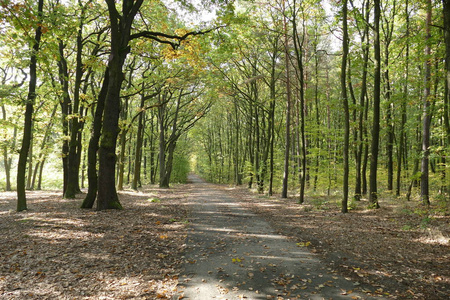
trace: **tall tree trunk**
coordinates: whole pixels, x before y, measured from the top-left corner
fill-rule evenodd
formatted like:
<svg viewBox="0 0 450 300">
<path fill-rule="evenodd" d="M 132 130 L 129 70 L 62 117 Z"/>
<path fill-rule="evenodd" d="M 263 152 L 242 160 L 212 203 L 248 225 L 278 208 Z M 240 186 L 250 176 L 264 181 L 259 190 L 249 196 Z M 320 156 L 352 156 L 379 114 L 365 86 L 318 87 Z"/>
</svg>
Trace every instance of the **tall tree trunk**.
<svg viewBox="0 0 450 300">
<path fill-rule="evenodd" d="M 75 78 L 73 98 L 72 109 L 72 116 L 70 119 L 71 124 L 70 129 L 70 137 L 68 157 L 68 174 L 67 176 L 68 180 L 66 189 L 64 195 L 65 198 L 74 199 L 76 194 L 80 192 L 79 179 L 79 166 L 81 153 L 78 146 L 81 138 L 81 134 L 79 134 L 80 129 L 80 92 L 83 73 L 84 73 L 82 60 L 83 44 L 82 38 L 84 22 L 85 8 L 81 6 L 81 11 L 80 22 L 77 35 L 76 43 L 77 47 L 76 58 L 76 63 Z"/>
<path fill-rule="evenodd" d="M 64 138 L 62 140 L 62 147 L 61 151 L 63 170 L 63 196 L 67 190 L 69 169 L 68 164 L 69 142 L 67 138 L 69 135 L 69 124 L 68 119 L 69 113 L 70 101 L 68 79 L 68 71 L 67 62 L 64 55 L 64 50 L 65 46 L 62 40 L 59 40 L 59 48 L 58 71 L 59 79 L 62 89 L 62 99 L 60 102 L 61 107 L 62 129 L 63 134 Z"/>
<path fill-rule="evenodd" d="M 163 99 L 160 98 L 160 104 L 161 104 L 158 108 L 159 135 L 159 172 L 160 176 L 159 187 L 169 188 L 169 183 L 165 181 L 166 167 L 165 160 L 166 162 L 166 153 L 165 149 L 166 145 L 165 128 L 164 124 L 165 120 L 166 109 L 165 98 L 165 94 L 162 95 Z"/>
<path fill-rule="evenodd" d="M 443 8 L 444 30 L 444 35 L 446 52 L 445 57 L 445 78 L 446 76 L 445 85 L 444 108 L 444 122 L 446 135 L 446 139 L 447 147 L 450 147 L 450 108 L 449 110 L 450 102 L 450 0 L 443 0 Z M 450 191 L 450 183 L 448 183 L 447 191 Z M 448 153 L 445 161 L 448 162 Z M 447 176 L 449 174 L 444 174 Z"/>
<path fill-rule="evenodd" d="M 20 149 L 17 173 L 17 211 L 22 211 L 27 209 L 26 194 L 25 190 L 26 168 L 28 154 L 31 143 L 32 126 L 32 122 L 34 107 L 36 96 L 37 72 L 37 54 L 39 50 L 42 33 L 41 23 L 38 23 L 35 34 L 31 55 L 29 68 L 30 67 L 29 73 L 30 77 L 27 100 L 26 101 L 26 105 L 23 135 L 21 149 Z M 43 16 L 43 0 L 38 0 L 38 20 L 41 20 Z"/>
<path fill-rule="evenodd" d="M 300 106 L 299 110 L 300 116 L 300 128 L 301 148 L 301 166 L 302 170 L 300 176 L 300 192 L 299 199 L 298 203 L 304 203 L 305 186 L 308 174 L 307 173 L 307 147 L 305 131 L 305 98 L 304 93 L 305 86 L 303 60 L 303 41 L 301 41 L 298 31 L 297 24 L 296 15 L 296 1 L 294 1 L 293 29 L 294 43 L 295 50 L 299 72 L 300 101 Z"/>
<path fill-rule="evenodd" d="M 88 162 L 87 164 L 88 168 L 87 172 L 88 180 L 88 191 L 82 203 L 81 208 L 92 208 L 96 199 L 98 187 L 97 164 L 97 152 L 99 148 L 99 142 L 101 134 L 101 127 L 105 101 L 107 92 L 107 88 L 109 84 L 109 70 L 105 69 L 104 78 L 100 92 L 98 96 L 97 104 L 95 108 L 94 118 L 93 122 L 91 136 L 89 141 L 88 152 Z"/>
<path fill-rule="evenodd" d="M 391 88 L 391 82 L 389 69 L 390 67 L 390 52 L 389 48 L 392 40 L 395 22 L 395 17 L 397 13 L 397 7 L 395 1 L 390 9 L 384 9 L 383 21 L 384 43 L 384 70 L 383 74 L 384 84 L 383 83 L 384 91 L 384 98 L 387 106 L 386 109 L 386 117 L 387 140 L 386 145 L 387 167 L 388 182 L 387 183 L 387 189 L 391 191 L 393 190 L 394 178 L 394 123 L 393 117 L 394 109 L 394 104 L 391 98 L 392 93 Z"/>
<path fill-rule="evenodd" d="M 136 190 L 138 189 L 138 185 L 140 181 L 141 167 L 142 148 L 143 140 L 143 133 L 144 127 L 143 120 L 144 122 L 145 111 L 143 111 L 145 102 L 145 98 L 143 92 L 142 93 L 141 98 L 140 109 L 140 113 L 138 121 L 138 128 L 136 140 L 135 159 L 135 163 L 134 167 L 133 178 L 131 186 L 132 189 Z M 142 86 L 144 89 L 144 84 L 143 82 Z"/>
<path fill-rule="evenodd" d="M 409 0 L 405 0 L 406 33 L 405 66 L 404 80 L 403 91 L 403 100 L 401 104 L 401 120 L 399 132 L 400 132 L 399 143 L 397 157 L 396 192 L 396 196 L 400 196 L 401 188 L 401 180 L 402 160 L 403 154 L 405 150 L 405 129 L 407 118 L 407 106 L 409 91 L 408 93 L 409 67 L 409 53 L 410 49 L 409 40 L 410 29 L 409 12 Z"/>
<path fill-rule="evenodd" d="M 369 16 L 370 18 L 369 0 L 366 0 L 364 8 L 365 16 L 365 22 L 363 35 L 362 39 L 363 61 L 363 66 L 361 84 L 361 91 L 359 97 L 359 105 L 358 128 L 359 135 L 358 133 L 356 152 L 355 158 L 356 162 L 356 167 L 355 190 L 354 200 L 358 201 L 361 199 L 363 192 L 363 176 L 365 179 L 365 168 L 363 174 L 363 162 L 364 140 L 365 136 L 364 131 L 364 123 L 365 119 L 364 116 L 367 109 L 365 100 L 367 91 L 367 76 L 368 72 L 369 52 L 369 38 Z"/>
<path fill-rule="evenodd" d="M 343 187 L 343 196 L 341 208 L 341 213 L 348 213 L 348 207 L 349 175 L 349 151 L 350 129 L 350 116 L 348 100 L 346 78 L 347 78 L 346 71 L 347 66 L 348 46 L 348 40 L 347 17 L 347 0 L 343 0 L 342 6 L 343 36 L 343 46 L 340 78 L 341 82 L 341 95 L 343 103 L 344 111 L 344 122 L 345 126 L 344 133 L 344 146 L 343 150 L 344 164 Z"/>
<path fill-rule="evenodd" d="M 375 62 L 374 77 L 373 118 L 371 150 L 370 165 L 370 175 L 369 182 L 370 190 L 369 201 L 372 208 L 379 208 L 378 200 L 377 181 L 378 156 L 379 148 L 380 115 L 380 110 L 381 66 L 380 41 L 380 0 L 374 0 L 374 58 Z"/>
<path fill-rule="evenodd" d="M 284 41 L 285 63 L 286 85 L 286 119 L 285 142 L 284 169 L 283 178 L 283 184 L 281 198 L 287 198 L 288 192 L 289 162 L 290 150 L 290 140 L 291 136 L 290 131 L 291 123 L 290 125 L 291 111 L 291 94 L 290 77 L 289 48 L 288 39 L 287 22 L 287 18 L 285 15 L 284 20 Z M 282 12 L 285 13 L 285 7 Z M 285 4 L 283 0 L 283 7 Z"/>
<path fill-rule="evenodd" d="M 124 76 L 122 72 L 123 65 L 130 50 L 129 42 L 131 29 L 134 18 L 143 2 L 143 0 L 135 0 L 137 1 L 125 0 L 122 1 L 122 16 L 119 15 L 114 0 L 105 0 L 108 6 L 108 10 L 111 30 L 111 51 L 108 65 L 109 69 L 109 82 L 103 117 L 102 134 L 99 150 L 98 196 L 97 207 L 98 210 L 109 209 L 122 209 L 116 190 L 115 178 L 116 153 L 115 153 L 117 137 L 119 132 L 119 128 L 118 124 L 120 109 L 120 91 Z"/>
<path fill-rule="evenodd" d="M 124 182 L 125 162 L 126 156 L 127 136 L 128 131 L 124 128 L 123 127 L 119 135 L 119 148 L 120 148 L 119 152 L 118 163 L 117 186 L 117 190 L 121 191 L 122 189 L 123 191 Z M 128 103 L 129 99 L 125 98 L 123 103 L 122 104 L 122 108 L 120 113 L 121 115 L 122 120 L 126 121 L 128 114 Z"/>
<path fill-rule="evenodd" d="M 430 107 L 431 103 L 431 58 L 430 59 L 431 51 L 430 41 L 431 37 L 431 27 L 432 5 L 431 0 L 427 0 L 427 8 L 426 25 L 425 29 L 426 33 L 425 40 L 426 40 L 425 53 L 425 58 L 424 73 L 425 73 L 424 84 L 423 116 L 422 148 L 421 173 L 421 199 L 424 205 L 430 205 L 429 194 L 429 157 L 430 137 L 431 115 Z"/>
</svg>

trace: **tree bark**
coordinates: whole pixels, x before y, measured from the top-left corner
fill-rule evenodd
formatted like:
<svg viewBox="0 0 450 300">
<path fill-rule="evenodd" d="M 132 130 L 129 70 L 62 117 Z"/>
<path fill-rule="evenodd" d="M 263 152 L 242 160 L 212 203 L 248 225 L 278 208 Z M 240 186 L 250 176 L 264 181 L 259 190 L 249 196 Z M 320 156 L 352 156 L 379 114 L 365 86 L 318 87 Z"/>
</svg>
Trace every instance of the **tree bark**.
<svg viewBox="0 0 450 300">
<path fill-rule="evenodd" d="M 287 21 L 285 16 L 284 19 L 284 45 L 285 63 L 286 85 L 286 118 L 285 141 L 284 168 L 282 192 L 281 197 L 283 198 L 287 198 L 288 188 L 289 167 L 290 145 L 290 132 L 291 104 L 291 92 L 290 79 L 289 56 L 288 34 L 287 29 Z M 285 5 L 284 1 L 282 5 Z M 283 9 L 283 13 L 286 11 Z"/>
<path fill-rule="evenodd" d="M 410 29 L 409 12 L 409 0 L 405 0 L 406 33 L 405 66 L 404 82 L 403 89 L 403 100 L 401 104 L 401 120 L 399 132 L 400 132 L 399 143 L 397 157 L 396 192 L 396 196 L 400 196 L 401 188 L 401 180 L 402 162 L 403 154 L 405 150 L 405 128 L 407 120 L 407 106 L 409 91 L 408 93 L 409 84 L 408 86 L 409 74 L 409 53 L 410 49 L 409 40 Z"/>
<path fill-rule="evenodd" d="M 381 71 L 380 37 L 380 0 L 374 0 L 374 60 L 375 65 L 374 72 L 374 87 L 373 110 L 372 142 L 371 143 L 370 172 L 369 184 L 370 190 L 369 201 L 371 208 L 379 208 L 378 200 L 377 181 L 378 156 L 379 148 L 380 115 Z"/>
<path fill-rule="evenodd" d="M 25 116 L 22 143 L 20 151 L 17 172 L 17 211 L 27 210 L 26 194 L 25 190 L 26 168 L 28 154 L 31 143 L 32 125 L 32 120 L 36 95 L 37 73 L 37 54 L 39 50 L 42 33 L 42 28 L 40 23 L 38 23 L 35 34 L 31 55 L 29 69 L 30 79 L 29 83 L 28 94 L 26 102 Z M 42 20 L 43 10 L 43 0 L 38 0 L 38 20 Z"/>
<path fill-rule="evenodd" d="M 140 183 L 141 165 L 142 152 L 143 136 L 144 125 L 143 122 L 145 114 L 145 111 L 141 111 L 144 109 L 145 102 L 145 98 L 143 93 L 141 96 L 140 110 L 141 110 L 139 117 L 138 124 L 138 128 L 136 141 L 135 158 L 135 163 L 134 167 L 133 178 L 131 186 L 132 189 L 137 190 L 138 188 L 138 184 Z M 144 83 L 142 85 L 144 88 Z"/>
<path fill-rule="evenodd" d="M 94 118 L 92 127 L 91 137 L 89 142 L 88 151 L 88 161 L 87 165 L 88 167 L 87 171 L 88 181 L 88 191 L 82 203 L 81 208 L 92 208 L 95 202 L 97 194 L 98 188 L 97 163 L 97 152 L 99 148 L 99 142 L 101 134 L 102 119 L 107 91 L 107 88 L 109 84 L 109 71 L 107 68 L 104 74 L 104 78 L 100 92 L 98 96 L 97 104 L 95 108 Z"/>
<path fill-rule="evenodd" d="M 134 18 L 142 4 L 143 0 L 138 0 L 135 2 L 131 0 L 122 0 L 122 16 L 118 13 L 114 0 L 105 0 L 108 6 L 108 10 L 111 27 L 111 51 L 108 65 L 109 71 L 109 82 L 103 117 L 102 134 L 99 150 L 98 196 L 97 206 L 97 210 L 112 209 L 122 209 L 116 190 L 115 178 L 116 153 L 115 153 L 117 137 L 119 132 L 119 128 L 118 124 L 120 109 L 120 91 L 124 76 L 122 72 L 123 65 L 130 50 L 129 42 L 131 29 Z"/>
<path fill-rule="evenodd" d="M 369 19 L 370 13 L 369 6 L 369 2 L 370 1 L 366 0 L 364 8 L 365 18 L 365 22 L 362 40 L 363 62 L 363 66 L 361 84 L 361 91 L 359 97 L 359 107 L 360 109 L 358 119 L 358 127 L 357 146 L 355 150 L 356 169 L 355 188 L 354 200 L 358 202 L 361 198 L 363 193 L 363 176 L 365 179 L 365 171 L 363 174 L 363 162 L 364 140 L 365 136 L 364 131 L 364 123 L 365 119 L 364 117 L 366 109 L 366 101 L 365 101 L 367 90 L 367 76 L 368 72 L 369 52 Z"/>
<path fill-rule="evenodd" d="M 444 124 L 445 128 L 447 148 L 450 146 L 450 108 L 449 110 L 450 102 L 450 0 L 443 0 L 443 8 L 444 30 L 444 36 L 446 52 L 445 55 L 445 84 L 444 107 Z M 450 191 L 450 183 L 448 181 L 447 191 Z M 448 153 L 444 160 L 448 163 Z M 444 173 L 445 177 L 449 174 Z"/>
<path fill-rule="evenodd" d="M 343 103 L 344 113 L 344 122 L 345 126 L 344 133 L 344 145 L 343 150 L 344 164 L 343 187 L 343 197 L 341 205 L 341 213 L 348 213 L 348 207 L 349 177 L 349 151 L 350 129 L 350 116 L 348 100 L 346 78 L 347 58 L 349 49 L 348 44 L 347 12 L 347 0 L 343 0 L 342 7 L 342 19 L 343 23 L 342 27 L 343 31 L 343 48 L 342 53 L 341 72 L 340 76 L 341 84 L 341 95 Z"/>
<path fill-rule="evenodd" d="M 305 87 L 303 59 L 303 41 L 301 41 L 298 32 L 296 16 L 296 1 L 294 1 L 293 29 L 294 44 L 296 57 L 299 74 L 298 74 L 300 93 L 299 113 L 300 115 L 300 135 L 299 139 L 301 139 L 301 155 L 299 155 L 302 171 L 299 175 L 300 183 L 300 193 L 298 203 L 302 204 L 304 202 L 305 186 L 307 178 L 307 147 L 305 131 L 305 100 L 304 91 Z"/>
<path fill-rule="evenodd" d="M 69 124 L 68 120 L 70 101 L 68 81 L 68 71 L 67 62 L 64 55 L 64 50 L 65 46 L 62 40 L 59 40 L 59 54 L 58 65 L 59 79 L 62 89 L 62 99 L 60 102 L 61 108 L 62 128 L 62 132 L 64 137 L 62 143 L 62 147 L 61 151 L 63 170 L 63 196 L 67 190 L 68 180 L 68 175 L 69 171 L 68 164 L 69 142 L 67 138 L 69 135 Z"/>
<path fill-rule="evenodd" d="M 431 115 L 430 109 L 431 101 L 430 97 L 431 95 L 431 58 L 430 60 L 431 50 L 430 42 L 431 36 L 431 27 L 432 5 L 431 0 L 427 0 L 427 8 L 426 25 L 425 29 L 426 33 L 425 39 L 426 43 L 425 50 L 425 59 L 426 59 L 424 67 L 424 96 L 423 105 L 422 148 L 421 173 L 421 199 L 423 204 L 428 205 L 430 204 L 429 195 L 429 157 L 430 137 Z"/>
<path fill-rule="evenodd" d="M 72 108 L 72 116 L 70 119 L 71 125 L 68 158 L 68 170 L 67 179 L 68 177 L 67 186 L 64 195 L 65 198 L 74 199 L 76 194 L 80 193 L 79 178 L 79 168 L 81 153 L 78 146 L 80 142 L 81 136 L 79 133 L 80 129 L 80 93 L 83 73 L 84 73 L 82 60 L 83 44 L 82 38 L 85 14 L 85 7 L 81 7 L 81 13 L 76 42 L 77 47 L 76 58 L 76 65 L 74 89 Z"/>
</svg>

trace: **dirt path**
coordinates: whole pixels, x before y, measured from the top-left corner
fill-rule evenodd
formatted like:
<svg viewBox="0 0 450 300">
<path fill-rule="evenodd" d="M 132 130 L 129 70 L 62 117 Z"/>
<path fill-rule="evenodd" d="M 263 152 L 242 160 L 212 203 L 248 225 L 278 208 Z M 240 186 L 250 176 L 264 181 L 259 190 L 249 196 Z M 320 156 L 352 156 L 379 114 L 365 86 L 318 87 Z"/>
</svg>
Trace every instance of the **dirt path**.
<svg viewBox="0 0 450 300">
<path fill-rule="evenodd" d="M 277 233 L 268 223 L 242 206 L 236 199 L 193 175 L 189 178 L 192 183 L 188 186 L 191 225 L 188 233 L 184 272 L 179 281 L 180 296 L 184 299 L 342 299 L 376 299 L 365 295 L 365 289 L 360 283 L 345 279 L 334 272 L 315 255 L 309 252 L 306 244 L 298 244 Z"/>
</svg>

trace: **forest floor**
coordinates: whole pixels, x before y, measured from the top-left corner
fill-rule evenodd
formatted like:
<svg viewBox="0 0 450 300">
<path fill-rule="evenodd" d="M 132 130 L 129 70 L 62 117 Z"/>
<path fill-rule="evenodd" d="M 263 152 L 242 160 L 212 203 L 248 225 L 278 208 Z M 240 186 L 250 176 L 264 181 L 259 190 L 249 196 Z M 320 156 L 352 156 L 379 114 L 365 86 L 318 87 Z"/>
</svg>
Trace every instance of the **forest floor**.
<svg viewBox="0 0 450 300">
<path fill-rule="evenodd" d="M 185 195 L 181 189 L 160 189 L 150 185 L 139 192 L 125 191 L 119 193 L 119 197 L 124 210 L 99 211 L 80 209 L 83 193 L 72 200 L 62 198 L 61 191 L 37 191 L 27 192 L 28 211 L 15 212 L 15 193 L 0 193 L 0 299 L 151 299 L 168 299 L 175 293 L 186 231 L 186 212 L 182 205 Z"/>
<path fill-rule="evenodd" d="M 62 199 L 60 191 L 35 191 L 27 193 L 29 211 L 15 212 L 15 193 L 9 192 L 0 193 L 0 299 L 171 299 L 177 295 L 177 286 L 184 261 L 185 240 L 189 225 L 188 214 L 190 208 L 186 205 L 187 191 L 183 185 L 177 185 L 170 189 L 160 189 L 154 186 L 146 186 L 140 192 L 128 191 L 120 192 L 120 201 L 125 209 L 121 211 L 104 211 L 84 210 L 79 208 L 83 194 L 72 200 Z M 351 280 L 374 286 L 380 296 L 395 299 L 448 299 L 450 294 L 450 218 L 447 208 L 423 208 L 416 202 L 406 202 L 380 199 L 381 208 L 377 210 L 366 209 L 368 203 L 362 200 L 349 214 L 341 214 L 334 197 L 318 196 L 306 198 L 306 204 L 298 205 L 295 198 L 282 199 L 255 194 L 243 187 L 232 187 L 224 185 L 214 185 L 239 200 L 241 205 L 264 217 L 278 232 L 296 241 L 299 245 L 319 255 L 329 265 Z"/>
</svg>

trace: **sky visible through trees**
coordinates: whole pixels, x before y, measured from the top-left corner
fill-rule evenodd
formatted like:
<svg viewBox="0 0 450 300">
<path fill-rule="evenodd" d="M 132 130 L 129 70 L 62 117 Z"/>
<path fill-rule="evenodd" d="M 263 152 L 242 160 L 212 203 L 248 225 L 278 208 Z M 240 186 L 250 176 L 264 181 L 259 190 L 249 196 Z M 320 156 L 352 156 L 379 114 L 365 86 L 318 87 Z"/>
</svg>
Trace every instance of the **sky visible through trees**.
<svg viewBox="0 0 450 300">
<path fill-rule="evenodd" d="M 375 0 L 345 1 L 295 0 L 249 1 L 131 1 L 54 0 L 32 1 L 0 0 L 0 153 L 0 190 L 17 190 L 18 210 L 26 210 L 26 190 L 60 188 L 66 198 L 73 198 L 85 188 L 89 192 L 81 205 L 99 209 L 122 208 L 116 191 L 129 187 L 136 189 L 149 183 L 168 188 L 172 183 L 185 181 L 189 172 L 195 171 L 208 181 L 248 186 L 258 192 L 295 198 L 303 204 L 311 194 L 342 194 L 342 211 L 347 212 L 355 202 L 367 199 L 371 208 L 383 206 L 383 197 L 397 196 L 403 199 L 447 205 L 450 183 L 448 154 L 450 150 L 449 91 L 450 14 L 448 1 Z"/>
</svg>

